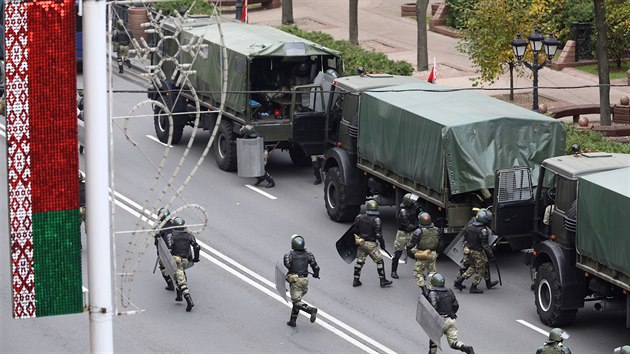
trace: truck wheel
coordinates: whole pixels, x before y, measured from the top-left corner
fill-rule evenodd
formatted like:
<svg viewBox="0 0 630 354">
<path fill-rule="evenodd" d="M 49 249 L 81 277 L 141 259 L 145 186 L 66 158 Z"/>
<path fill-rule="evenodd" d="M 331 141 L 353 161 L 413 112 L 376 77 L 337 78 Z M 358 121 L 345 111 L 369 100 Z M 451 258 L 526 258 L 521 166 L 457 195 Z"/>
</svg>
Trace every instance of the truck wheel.
<svg viewBox="0 0 630 354">
<path fill-rule="evenodd" d="M 155 112 L 154 120 L 154 124 L 156 135 L 159 141 L 165 144 L 169 144 L 169 127 L 170 123 L 168 117 L 165 113 L 161 108 L 156 108 L 154 114 Z M 179 143 L 182 137 L 184 125 L 175 124 L 173 121 L 174 124 L 170 144 L 175 145 Z"/>
<path fill-rule="evenodd" d="M 299 146 L 295 145 L 289 149 L 289 153 L 292 163 L 297 166 L 311 166 L 311 163 L 310 156 L 307 156 L 303 149 Z"/>
<path fill-rule="evenodd" d="M 561 310 L 561 296 L 560 283 L 556 272 L 552 264 L 548 262 L 538 267 L 536 277 L 535 298 L 535 302 L 538 314 L 542 322 L 546 325 L 552 327 L 564 326 L 573 322 L 577 313 L 577 309 L 567 310 Z"/>
<path fill-rule="evenodd" d="M 345 185 L 342 174 L 338 167 L 332 167 L 325 173 L 325 203 L 328 215 L 333 220 L 339 222 L 352 221 L 360 211 L 360 205 L 345 205 L 346 198 Z"/>
<path fill-rule="evenodd" d="M 221 170 L 228 171 L 235 171 L 237 166 L 236 155 L 236 146 L 235 141 L 236 137 L 233 131 L 231 122 L 223 120 L 220 124 L 214 143 L 214 152 L 217 165 Z"/>
</svg>

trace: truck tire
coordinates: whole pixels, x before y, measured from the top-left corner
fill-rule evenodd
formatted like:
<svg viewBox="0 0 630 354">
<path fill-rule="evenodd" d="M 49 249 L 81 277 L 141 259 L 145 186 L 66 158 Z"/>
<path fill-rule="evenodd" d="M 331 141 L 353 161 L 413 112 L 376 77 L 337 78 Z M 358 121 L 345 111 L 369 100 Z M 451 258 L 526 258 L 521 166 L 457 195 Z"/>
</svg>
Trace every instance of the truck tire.
<svg viewBox="0 0 630 354">
<path fill-rule="evenodd" d="M 219 127 L 214 143 L 214 152 L 217 165 L 221 170 L 228 171 L 235 171 L 237 167 L 236 152 L 236 136 L 232 129 L 232 125 L 230 121 L 222 120 Z"/>
<path fill-rule="evenodd" d="M 289 149 L 289 153 L 292 163 L 297 166 L 311 166 L 311 163 L 310 156 L 308 156 L 300 146 L 296 145 L 295 145 Z"/>
<path fill-rule="evenodd" d="M 156 135 L 159 141 L 165 144 L 169 144 L 169 127 L 170 123 L 168 117 L 161 108 L 156 108 L 154 114 L 154 124 Z M 175 124 L 173 121 L 174 124 L 172 132 L 172 137 L 170 143 L 172 145 L 176 145 L 181 141 L 184 125 Z"/>
<path fill-rule="evenodd" d="M 552 263 L 548 262 L 538 266 L 536 277 L 535 296 L 535 303 L 539 317 L 544 324 L 551 327 L 555 327 L 564 326 L 573 322 L 577 313 L 577 309 L 565 310 L 561 310 L 561 293 L 559 280 Z"/>
<path fill-rule="evenodd" d="M 325 190 L 325 203 L 328 215 L 333 220 L 339 222 L 352 221 L 360 211 L 360 205 L 345 205 L 346 195 L 346 187 L 341 172 L 338 167 L 332 167 L 326 172 L 325 177 L 324 192 Z"/>
</svg>

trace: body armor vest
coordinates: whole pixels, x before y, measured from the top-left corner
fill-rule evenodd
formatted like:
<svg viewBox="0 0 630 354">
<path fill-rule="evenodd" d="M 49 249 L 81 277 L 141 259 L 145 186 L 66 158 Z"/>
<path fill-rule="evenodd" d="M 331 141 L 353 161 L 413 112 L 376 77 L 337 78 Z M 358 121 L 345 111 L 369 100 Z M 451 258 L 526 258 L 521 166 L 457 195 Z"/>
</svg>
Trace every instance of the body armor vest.
<svg viewBox="0 0 630 354">
<path fill-rule="evenodd" d="M 190 257 L 190 242 L 191 238 L 187 231 L 180 230 L 174 230 L 172 234 L 172 238 L 171 255 L 178 256 L 186 258 Z"/>
<path fill-rule="evenodd" d="M 290 265 L 288 273 L 292 273 L 297 274 L 300 276 L 305 277 L 308 275 L 308 265 L 309 257 L 308 252 L 304 251 L 294 251 L 296 250 L 290 252 Z"/>
<path fill-rule="evenodd" d="M 446 315 L 454 317 L 456 310 L 453 305 L 455 301 L 455 297 L 452 290 L 445 288 L 439 289 L 441 288 L 433 288 L 437 295 L 437 306 L 436 311 L 441 315 Z"/>
<path fill-rule="evenodd" d="M 416 222 L 417 220 L 409 208 L 405 207 L 401 204 L 401 206 L 397 214 L 398 229 L 405 232 L 409 232 L 413 231 L 417 227 Z"/>
<path fill-rule="evenodd" d="M 360 237 L 367 241 L 374 242 L 377 240 L 377 236 L 375 230 L 376 219 L 378 219 L 378 216 L 364 214 L 359 217 L 357 224 L 358 232 Z"/>
<path fill-rule="evenodd" d="M 469 224 L 465 229 L 465 234 L 464 236 L 467 246 L 471 249 L 478 251 L 482 251 L 481 236 L 481 231 L 485 226 L 481 225 Z"/>
<path fill-rule="evenodd" d="M 437 251 L 439 244 L 439 232 L 437 228 L 433 227 L 424 227 L 420 229 L 422 230 L 422 234 L 417 246 L 418 250 L 428 250 Z"/>
</svg>

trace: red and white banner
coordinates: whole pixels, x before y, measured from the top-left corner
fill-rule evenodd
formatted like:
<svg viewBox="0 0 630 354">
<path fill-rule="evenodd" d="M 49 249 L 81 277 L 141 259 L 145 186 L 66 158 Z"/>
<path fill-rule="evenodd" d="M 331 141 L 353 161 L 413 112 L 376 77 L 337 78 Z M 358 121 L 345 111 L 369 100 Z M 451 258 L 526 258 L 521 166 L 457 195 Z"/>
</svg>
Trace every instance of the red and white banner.
<svg viewBox="0 0 630 354">
<path fill-rule="evenodd" d="M 434 63 L 432 68 L 427 79 L 428 82 L 431 83 L 435 84 L 437 81 L 438 76 L 437 71 L 437 69 L 436 60 L 434 56 Z"/>
</svg>

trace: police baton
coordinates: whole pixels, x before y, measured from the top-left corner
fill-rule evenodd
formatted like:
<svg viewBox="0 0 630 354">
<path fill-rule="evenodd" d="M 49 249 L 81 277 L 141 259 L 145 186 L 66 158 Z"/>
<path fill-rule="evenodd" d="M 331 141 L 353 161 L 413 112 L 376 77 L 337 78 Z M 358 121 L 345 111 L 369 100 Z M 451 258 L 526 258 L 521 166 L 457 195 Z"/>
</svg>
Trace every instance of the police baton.
<svg viewBox="0 0 630 354">
<path fill-rule="evenodd" d="M 160 256 L 156 257 L 156 259 L 153 270 L 153 275 L 156 271 L 157 265 L 158 265 L 159 257 Z"/>
<path fill-rule="evenodd" d="M 499 267 L 497 262 L 495 257 L 495 259 L 493 259 L 493 262 L 497 271 L 497 273 L 499 281 L 499 285 L 502 286 L 502 281 Z"/>
</svg>

